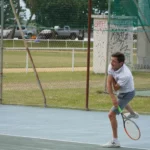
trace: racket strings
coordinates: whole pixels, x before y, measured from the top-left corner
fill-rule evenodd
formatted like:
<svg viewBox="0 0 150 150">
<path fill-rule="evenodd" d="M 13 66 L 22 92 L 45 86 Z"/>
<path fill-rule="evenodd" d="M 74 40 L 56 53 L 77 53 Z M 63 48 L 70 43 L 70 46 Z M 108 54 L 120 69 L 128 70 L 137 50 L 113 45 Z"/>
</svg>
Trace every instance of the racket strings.
<svg viewBox="0 0 150 150">
<path fill-rule="evenodd" d="M 129 137 L 135 140 L 139 139 L 140 137 L 140 131 L 136 124 L 130 120 L 126 120 L 125 123 L 125 129 Z"/>
</svg>

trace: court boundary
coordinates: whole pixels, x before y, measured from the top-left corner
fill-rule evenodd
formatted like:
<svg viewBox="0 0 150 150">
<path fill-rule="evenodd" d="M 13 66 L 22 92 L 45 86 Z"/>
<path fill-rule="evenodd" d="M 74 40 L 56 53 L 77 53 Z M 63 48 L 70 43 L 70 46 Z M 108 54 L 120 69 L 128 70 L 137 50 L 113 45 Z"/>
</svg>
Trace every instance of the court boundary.
<svg viewBox="0 0 150 150">
<path fill-rule="evenodd" d="M 0 133 L 1 136 L 7 136 L 11 137 L 24 138 L 35 139 L 39 140 L 37 139 L 42 140 L 52 141 L 59 142 L 64 142 L 68 143 L 66 142 L 70 143 L 85 144 L 90 145 L 103 146 L 101 144 L 93 143 L 88 143 L 75 141 L 71 141 L 56 139 L 52 139 L 44 138 L 34 137 L 24 136 L 16 135 L 6 134 L 2 134 Z M 144 148 L 131 147 L 127 147 L 121 146 L 121 148 L 133 149 L 134 148 L 140 150 L 148 150 L 150 149 Z"/>
</svg>

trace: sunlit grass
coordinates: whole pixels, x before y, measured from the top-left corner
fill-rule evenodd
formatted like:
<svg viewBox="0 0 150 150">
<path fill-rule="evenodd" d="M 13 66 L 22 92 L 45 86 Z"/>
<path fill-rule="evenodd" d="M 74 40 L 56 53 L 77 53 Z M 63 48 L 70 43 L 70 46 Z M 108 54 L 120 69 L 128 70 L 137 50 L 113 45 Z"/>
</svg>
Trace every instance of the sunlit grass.
<svg viewBox="0 0 150 150">
<path fill-rule="evenodd" d="M 46 73 L 39 73 L 40 80 L 42 84 L 45 94 L 47 102 L 47 106 L 50 107 L 71 108 L 78 109 L 85 109 L 86 103 L 86 72 L 48 72 Z M 3 104 L 14 104 L 32 106 L 39 106 L 44 107 L 44 100 L 35 78 L 34 73 L 6 73 L 4 79 L 3 100 Z M 90 75 L 89 101 L 89 109 L 96 110 L 103 110 L 107 111 L 112 107 L 112 103 L 110 98 L 108 94 L 104 93 L 104 78 L 105 78 L 104 74 L 95 74 L 91 72 Z M 137 95 L 131 103 L 131 104 L 134 109 L 139 112 L 150 112 L 150 97 L 137 97 Z M 149 74 L 145 72 L 135 72 L 133 73 L 135 80 L 135 88 L 140 87 L 140 82 L 145 84 L 144 88 L 150 89 L 149 82 L 148 83 L 149 78 Z"/>
</svg>

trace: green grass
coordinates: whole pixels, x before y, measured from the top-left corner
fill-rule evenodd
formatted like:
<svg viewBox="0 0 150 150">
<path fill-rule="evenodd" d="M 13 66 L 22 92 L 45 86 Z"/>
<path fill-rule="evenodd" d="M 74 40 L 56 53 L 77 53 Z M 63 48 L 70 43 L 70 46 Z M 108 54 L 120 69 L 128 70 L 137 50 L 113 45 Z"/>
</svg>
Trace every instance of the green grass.
<svg viewBox="0 0 150 150">
<path fill-rule="evenodd" d="M 86 80 L 87 72 L 38 72 L 46 97 L 48 107 L 59 107 L 68 108 L 85 109 L 86 89 Z M 34 73 L 4 73 L 3 84 L 3 104 L 15 104 L 22 105 L 39 106 L 43 106 L 43 98 L 38 86 Z M 39 68 L 57 68 L 61 67 L 65 68 L 72 67 L 72 51 L 44 51 L 31 51 L 32 56 L 36 67 Z M 95 110 L 109 110 L 112 105 L 110 98 L 108 94 L 103 93 L 104 89 L 105 78 L 104 74 L 95 74 L 92 72 L 90 72 L 89 93 L 89 108 Z M 3 64 L 4 68 L 25 68 L 26 62 L 26 51 L 22 50 L 23 51 L 4 51 L 4 62 Z M 150 76 L 148 72 L 133 72 L 135 83 L 136 89 L 150 89 Z M 150 112 L 150 97 L 135 97 L 131 104 L 136 111 L 141 112 Z M 75 51 L 75 67 L 86 67 L 87 55 L 87 51 Z M 90 62 L 90 66 L 92 67 L 93 59 L 93 52 L 91 52 Z M 29 61 L 29 68 L 33 67 Z M 134 55 L 134 61 L 136 61 L 136 55 Z"/>
<path fill-rule="evenodd" d="M 67 67 L 72 67 L 72 54 L 73 56 L 72 50 L 68 51 L 61 51 L 63 50 L 56 51 L 48 50 L 50 51 L 40 50 L 32 50 L 31 53 L 32 57 L 36 67 L 39 68 L 46 68 Z M 4 51 L 4 55 L 3 57 L 4 59 L 3 64 L 4 68 L 25 68 L 26 66 L 26 58 L 27 52 L 24 50 L 20 50 L 22 51 Z M 74 54 L 74 67 L 86 67 L 87 65 L 87 51 L 76 51 L 75 49 Z M 90 56 L 90 65 L 92 68 L 93 60 L 93 51 L 91 51 Z M 134 54 L 133 59 L 134 64 L 136 64 L 136 54 L 135 56 Z M 32 68 L 32 66 L 29 59 L 29 68 Z"/>
<path fill-rule="evenodd" d="M 46 96 L 47 102 L 48 107 L 75 108 L 76 109 L 85 109 L 86 89 L 86 72 L 49 72 L 45 73 L 39 73 L 40 80 L 42 84 Z M 4 75 L 4 79 L 3 86 L 4 84 L 3 93 L 3 104 L 13 104 L 35 106 L 44 106 L 42 95 L 39 89 L 35 78 L 34 73 L 27 73 L 29 74 L 21 73 L 8 73 Z M 91 72 L 90 75 L 89 101 L 89 109 L 96 110 L 107 110 L 107 111 L 111 108 L 112 104 L 109 95 L 102 92 L 104 88 L 104 74 L 95 74 Z M 150 102 L 149 97 L 135 97 L 131 104 L 133 108 L 137 111 L 141 113 L 147 112 L 150 113 Z M 135 87 L 138 88 L 140 87 L 140 82 L 145 84 L 144 88 L 150 89 L 149 82 L 148 81 L 150 80 L 149 73 L 143 72 L 135 72 L 133 73 L 135 80 Z"/>
<path fill-rule="evenodd" d="M 38 42 L 38 43 L 33 40 L 34 41 L 29 40 L 31 41 L 28 40 L 28 47 L 38 48 L 43 47 L 52 48 L 56 47 L 54 48 L 58 47 L 63 48 L 67 47 L 78 48 L 87 48 L 87 41 L 72 41 L 68 40 L 66 41 L 62 40 L 61 42 L 61 40 L 57 41 L 49 40 L 40 40 L 40 42 Z M 4 40 L 4 47 L 17 47 L 15 48 L 20 47 L 24 47 L 24 43 L 23 40 Z M 91 47 L 93 47 L 93 42 L 91 42 Z"/>
<path fill-rule="evenodd" d="M 47 68 L 64 67 L 72 67 L 72 51 L 35 51 L 31 51 L 31 54 L 34 61 L 36 67 L 39 68 Z M 26 64 L 26 56 L 27 54 L 25 50 L 21 50 L 23 51 L 4 51 L 4 64 L 3 62 L 4 68 L 25 68 Z M 75 51 L 74 55 L 75 61 L 74 60 L 75 67 L 84 67 L 88 64 L 86 64 L 87 58 L 87 53 L 86 51 L 82 52 Z M 91 64 L 90 64 L 92 67 L 92 61 L 93 57 L 91 52 Z M 32 66 L 29 59 L 29 68 L 32 68 Z"/>
</svg>

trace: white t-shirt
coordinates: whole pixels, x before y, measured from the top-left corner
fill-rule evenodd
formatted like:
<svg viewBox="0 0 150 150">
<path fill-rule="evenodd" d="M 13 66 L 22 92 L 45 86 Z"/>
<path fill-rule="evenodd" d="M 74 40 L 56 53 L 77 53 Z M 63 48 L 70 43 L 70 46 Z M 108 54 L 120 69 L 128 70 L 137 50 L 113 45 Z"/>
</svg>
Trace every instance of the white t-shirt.
<svg viewBox="0 0 150 150">
<path fill-rule="evenodd" d="M 125 93 L 134 91 L 134 83 L 132 74 L 128 67 L 124 64 L 121 68 L 116 71 L 113 70 L 111 66 L 111 63 L 108 67 L 108 74 L 114 76 L 112 77 L 116 80 L 117 84 L 118 84 L 120 85 L 120 89 L 117 91 L 120 93 Z"/>
</svg>

